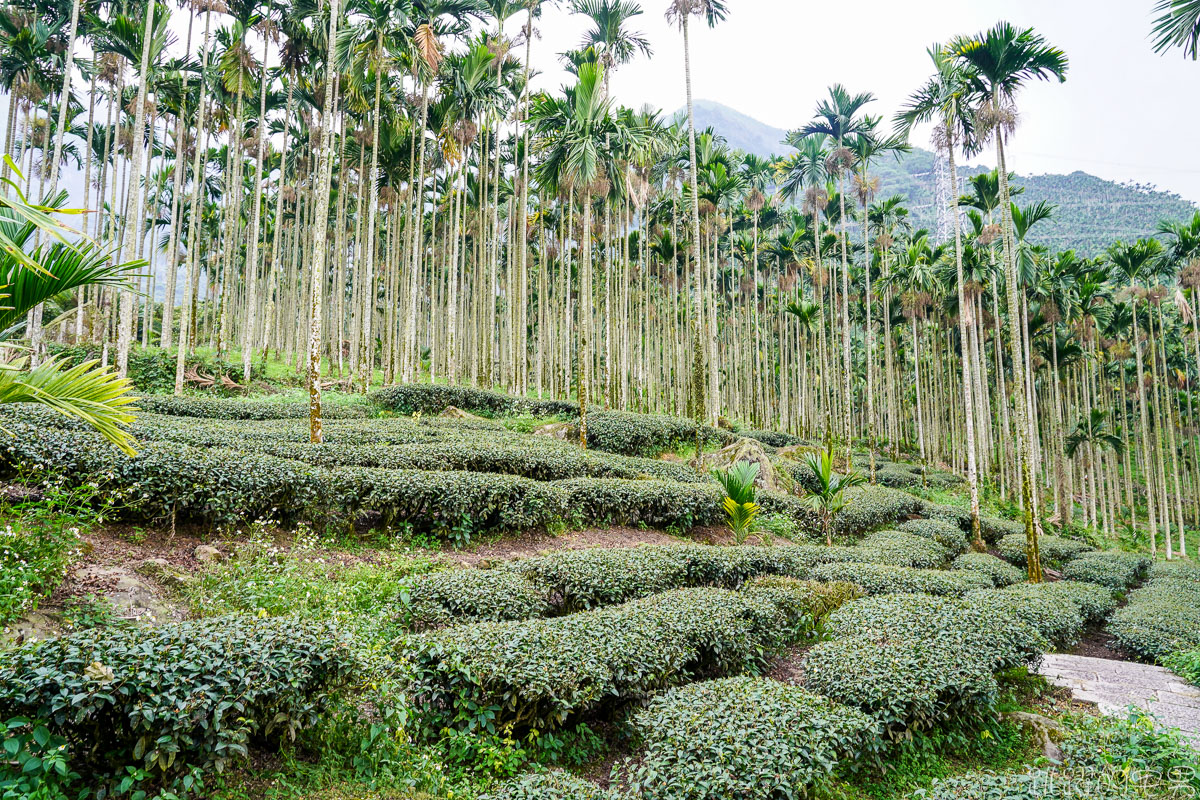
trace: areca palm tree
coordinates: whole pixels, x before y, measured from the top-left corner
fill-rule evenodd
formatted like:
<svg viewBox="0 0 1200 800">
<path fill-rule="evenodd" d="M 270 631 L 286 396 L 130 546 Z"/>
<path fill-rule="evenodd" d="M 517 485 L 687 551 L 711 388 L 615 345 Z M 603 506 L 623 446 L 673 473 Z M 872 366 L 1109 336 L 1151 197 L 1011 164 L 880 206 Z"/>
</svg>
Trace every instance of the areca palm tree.
<svg viewBox="0 0 1200 800">
<path fill-rule="evenodd" d="M 1158 526 L 1154 488 L 1156 475 L 1151 466 L 1149 419 L 1145 393 L 1146 376 L 1144 372 L 1142 339 L 1138 323 L 1138 300 L 1139 284 L 1150 282 L 1158 274 L 1164 249 L 1159 239 L 1141 239 L 1131 243 L 1116 242 L 1106 251 L 1106 258 L 1130 285 L 1131 324 L 1133 332 L 1132 346 L 1135 356 L 1137 372 L 1137 385 L 1144 477 L 1147 488 L 1147 510 L 1151 555 L 1157 555 L 1157 534 Z"/>
<path fill-rule="evenodd" d="M 593 48 L 605 69 L 604 90 L 608 94 L 610 77 L 617 67 L 631 61 L 639 51 L 646 57 L 652 56 L 652 49 L 648 40 L 641 34 L 629 29 L 628 24 L 631 19 L 644 13 L 641 8 L 634 0 L 572 0 L 572 10 L 591 19 L 591 27 L 585 32 L 580 46 L 583 50 Z"/>
<path fill-rule="evenodd" d="M 697 189 L 699 178 L 696 151 L 696 133 L 691 73 L 689 24 L 692 16 L 701 17 L 711 29 L 726 17 L 727 10 L 724 0 L 670 0 L 665 17 L 678 26 L 683 36 L 690 176 L 693 187 L 691 209 L 694 291 L 698 302 L 702 292 L 701 274 L 702 270 L 699 198 Z M 692 314 L 692 359 L 690 389 L 693 416 L 697 424 L 697 459 L 699 459 L 701 442 L 700 425 L 705 416 L 704 358 L 701 335 L 701 321 L 698 314 Z M 715 421 L 717 400 L 711 397 L 713 408 L 711 421 Z M 709 365 L 709 369 L 715 369 L 715 365 Z"/>
<path fill-rule="evenodd" d="M 1096 528 L 1096 498 L 1098 493 L 1096 476 L 1094 469 L 1096 456 L 1105 450 L 1109 450 L 1119 455 L 1123 452 L 1123 441 L 1114 431 L 1109 421 L 1109 411 L 1093 407 L 1077 421 L 1074 427 L 1064 440 L 1064 454 L 1071 458 L 1075 458 L 1077 454 L 1082 455 L 1084 475 L 1090 484 L 1087 491 L 1089 524 Z"/>
<path fill-rule="evenodd" d="M 999 181 L 1008 307 L 1008 321 L 1016 400 L 1016 448 L 1021 474 L 1021 493 L 1025 518 L 1029 575 L 1031 582 L 1042 582 L 1038 537 L 1040 527 L 1033 488 L 1033 441 L 1031 423 L 1032 416 L 1027 400 L 1027 379 L 1023 354 L 1018 277 L 1012 235 L 1011 205 L 1004 140 L 1015 128 L 1017 116 L 1015 99 L 1021 88 L 1032 80 L 1066 79 L 1067 59 L 1062 51 L 1050 45 L 1032 29 L 1020 30 L 1005 21 L 977 35 L 956 37 L 948 47 L 953 58 L 967 74 L 971 87 L 963 103 L 972 110 L 978 126 L 980 145 L 989 136 L 995 140 Z"/>
<path fill-rule="evenodd" d="M 849 137 L 866 133 L 873 127 L 869 118 L 861 114 L 863 108 L 876 98 L 869 92 L 852 94 L 840 83 L 829 88 L 829 97 L 818 102 L 815 119 L 801 129 L 802 136 L 826 136 L 836 144 L 827 161 L 829 171 L 838 181 L 842 270 L 841 275 L 842 368 L 843 410 L 843 432 L 848 462 L 852 448 L 851 361 L 849 298 L 849 245 L 846 227 L 847 216 L 845 200 L 845 176 L 854 163 L 854 153 L 845 146 Z"/>
<path fill-rule="evenodd" d="M 955 152 L 958 147 L 973 148 L 975 124 L 972 108 L 964 102 L 970 89 L 969 74 L 942 45 L 933 45 L 927 50 L 934 67 L 934 74 L 921 89 L 912 95 L 897 118 L 898 128 L 907 137 L 915 124 L 936 120 L 938 125 L 934 139 L 936 148 L 947 156 L 951 185 L 957 191 L 958 182 Z M 969 307 L 965 293 L 962 232 L 957 193 L 952 196 L 950 212 L 953 220 L 956 274 L 955 279 L 959 312 L 958 325 L 961 348 L 961 378 L 967 436 L 967 476 L 971 499 L 972 543 L 977 551 L 985 550 L 978 521 L 980 513 L 975 425 L 975 407 L 968 343 Z"/>
<path fill-rule="evenodd" d="M 612 104 L 603 91 L 603 66 L 585 63 L 580 68 L 576 85 L 566 88 L 562 99 L 543 96 L 537 99 L 532 110 L 533 124 L 543 138 L 541 147 L 542 159 L 537 176 L 543 186 L 556 192 L 563 190 L 575 192 L 581 197 L 583 225 L 580 247 L 580 301 L 583 307 L 578 356 L 578 397 L 581 417 L 580 444 L 587 447 L 587 409 L 590 390 L 591 350 L 592 337 L 591 328 L 592 265 L 593 259 L 592 232 L 593 199 L 609 194 L 615 182 L 623 181 L 621 166 L 616 157 L 621 151 L 639 145 L 643 139 L 641 130 L 622 127 L 612 112 Z"/>
<path fill-rule="evenodd" d="M 1152 33 L 1155 53 L 1163 53 L 1173 48 L 1181 49 L 1185 57 L 1196 61 L 1200 55 L 1200 0 L 1158 0 L 1153 11 L 1159 15 L 1155 18 Z"/>
</svg>

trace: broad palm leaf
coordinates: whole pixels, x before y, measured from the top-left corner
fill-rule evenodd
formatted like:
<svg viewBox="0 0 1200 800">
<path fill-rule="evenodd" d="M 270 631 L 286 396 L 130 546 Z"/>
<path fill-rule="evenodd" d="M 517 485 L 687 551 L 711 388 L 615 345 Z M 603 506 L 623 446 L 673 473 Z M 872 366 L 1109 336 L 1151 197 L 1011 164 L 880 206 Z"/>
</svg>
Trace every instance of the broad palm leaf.
<svg viewBox="0 0 1200 800">
<path fill-rule="evenodd" d="M 1159 0 L 1154 11 L 1160 15 L 1155 19 L 1152 34 L 1155 52 L 1163 53 L 1172 48 L 1179 48 L 1183 50 L 1185 57 L 1197 60 L 1200 56 L 1200 0 Z"/>
</svg>

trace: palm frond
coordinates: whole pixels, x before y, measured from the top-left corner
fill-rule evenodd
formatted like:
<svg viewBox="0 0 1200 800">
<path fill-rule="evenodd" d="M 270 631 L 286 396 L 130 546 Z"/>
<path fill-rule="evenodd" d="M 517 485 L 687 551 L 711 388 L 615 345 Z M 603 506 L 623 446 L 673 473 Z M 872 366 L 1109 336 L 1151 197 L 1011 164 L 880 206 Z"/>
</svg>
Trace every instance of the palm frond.
<svg viewBox="0 0 1200 800">
<path fill-rule="evenodd" d="M 24 371 L 25 358 L 6 365 L 0 365 L 0 404 L 28 402 L 49 406 L 63 414 L 84 421 L 106 439 L 128 455 L 136 454 L 133 439 L 127 429 L 134 417 L 128 412 L 135 399 L 130 393 L 131 384 L 108 369 L 101 369 L 96 361 L 88 361 L 67 369 L 58 361 L 48 361 L 29 371 Z"/>
</svg>

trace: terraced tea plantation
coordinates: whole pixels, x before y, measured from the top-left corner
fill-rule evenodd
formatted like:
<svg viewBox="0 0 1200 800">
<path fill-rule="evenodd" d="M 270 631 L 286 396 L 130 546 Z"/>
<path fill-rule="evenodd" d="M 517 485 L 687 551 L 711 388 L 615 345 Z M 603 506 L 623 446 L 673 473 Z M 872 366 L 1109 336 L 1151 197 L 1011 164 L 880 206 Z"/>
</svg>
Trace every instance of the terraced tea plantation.
<svg viewBox="0 0 1200 800">
<path fill-rule="evenodd" d="M 1043 655 L 1107 637 L 1116 656 L 1171 661 L 1200 648 L 1200 567 L 1099 550 L 1070 536 L 1042 536 L 1040 553 L 1051 582 L 1027 584 L 1024 527 L 995 515 L 980 518 L 984 551 L 973 550 L 966 506 L 929 501 L 962 498 L 955 475 L 884 459 L 877 464 L 877 482 L 847 489 L 828 546 L 814 503 L 809 443 L 776 432 L 701 428 L 677 418 L 599 411 L 588 416 L 589 449 L 577 444 L 577 408 L 470 390 L 405 385 L 334 405 L 325 422 L 326 444 L 309 444 L 306 406 L 282 401 L 147 397 L 136 415 L 137 456 L 122 455 L 81 424 L 35 407 L 4 406 L 0 456 L 19 530 L 10 530 L 5 563 L 34 563 L 30 541 L 63 541 L 25 600 L 3 607 L 14 632 L 40 613 L 53 628 L 9 644 L 0 657 L 0 717 L 7 722 L 4 797 L 329 797 L 763 799 L 815 797 L 1182 797 L 1200 791 L 1196 752 L 1143 719 L 1096 719 L 1030 675 Z M 748 457 L 760 465 L 757 526 L 743 539 L 726 530 L 725 489 L 710 471 Z M 127 565 L 170 614 L 129 620 L 112 603 L 134 591 L 95 579 L 125 574 L 124 551 L 155 555 Z"/>
</svg>

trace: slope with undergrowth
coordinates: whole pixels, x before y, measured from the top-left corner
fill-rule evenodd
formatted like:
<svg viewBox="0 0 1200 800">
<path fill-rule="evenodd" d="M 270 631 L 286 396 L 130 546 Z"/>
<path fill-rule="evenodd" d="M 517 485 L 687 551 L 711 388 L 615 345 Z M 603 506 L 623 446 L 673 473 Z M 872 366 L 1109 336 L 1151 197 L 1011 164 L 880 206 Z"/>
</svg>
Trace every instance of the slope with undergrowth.
<svg viewBox="0 0 1200 800">
<path fill-rule="evenodd" d="M 722 518 L 720 485 L 673 454 L 695 443 L 697 431 L 689 420 L 607 412 L 591 414 L 592 449 L 532 431 L 574 425 L 574 408 L 446 387 L 401 387 L 343 405 L 326 426 L 327 444 L 311 445 L 298 403 L 149 397 L 134 426 L 142 448 L 134 459 L 116 454 L 78 426 L 27 408 L 7 409 L 3 424 L 17 435 L 0 444 L 0 461 L 10 478 L 89 488 L 86 503 L 137 526 L 219 526 L 223 560 L 156 566 L 155 574 L 195 619 L 153 627 L 105 624 L 12 650 L 0 662 L 0 716 L 10 721 L 10 789 L 71 792 L 85 784 L 117 794 L 141 791 L 224 797 L 263 796 L 262 780 L 291 797 L 333 797 L 331 784 L 378 796 L 667 798 L 893 796 L 970 768 L 1000 770 L 995 776 L 960 779 L 985 785 L 1040 781 L 1087 788 L 1116 775 L 1096 750 L 1120 754 L 1137 728 L 1067 718 L 1068 765 L 1014 777 L 1013 769 L 1032 760 L 1030 738 L 997 711 L 1048 709 L 1026 672 L 1047 649 L 1066 647 L 1113 612 L 1119 596 L 1142 579 L 1149 564 L 1134 556 L 1098 553 L 1078 541 L 1046 539 L 1043 557 L 1069 579 L 1041 587 L 1022 583 L 1015 537 L 1020 527 L 998 517 L 981 520 L 991 553 L 968 553 L 970 522 L 960 507 L 935 504 L 899 488 L 864 486 L 851 490 L 831 548 L 806 502 L 804 467 L 788 457 L 800 443 L 767 430 L 751 432 L 779 487 L 757 492 L 767 517 L 754 545 L 709 545 Z M 533 536 L 546 550 L 460 568 L 414 542 L 441 548 Z M 1150 797 L 1172 764 L 1190 762 L 1169 733 L 1148 740 L 1135 790 Z M 607 548 L 604 532 L 613 524 L 667 528 L 666 544 Z M 1153 613 L 1195 576 L 1182 566 L 1153 578 L 1144 606 Z M 919 492 L 930 475 L 887 461 L 880 472 L 898 486 Z M 701 429 L 708 457 L 740 437 L 730 430 Z M 588 527 L 587 549 L 555 549 L 557 532 Z M 1138 601 L 1117 615 L 1136 636 Z M 954 476 L 934 473 L 937 497 L 954 488 Z M 958 785 L 949 779 L 932 790 L 952 798 Z M 1153 641 L 1188 644 L 1169 630 Z"/>
</svg>

